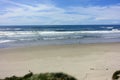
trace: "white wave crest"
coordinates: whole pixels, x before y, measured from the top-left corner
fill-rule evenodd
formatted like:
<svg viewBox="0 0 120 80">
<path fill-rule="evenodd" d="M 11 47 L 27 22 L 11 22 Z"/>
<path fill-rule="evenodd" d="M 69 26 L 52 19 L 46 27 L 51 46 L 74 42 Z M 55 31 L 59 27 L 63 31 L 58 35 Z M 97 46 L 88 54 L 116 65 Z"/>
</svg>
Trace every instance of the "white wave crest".
<svg viewBox="0 0 120 80">
<path fill-rule="evenodd" d="M 1 43 L 13 42 L 15 40 L 0 40 L 0 44 Z"/>
<path fill-rule="evenodd" d="M 83 33 L 86 34 L 84 33 L 90 34 L 101 33 L 99 34 L 110 33 L 120 33 L 120 30 L 112 30 L 110 31 L 0 31 L 0 36 L 6 36 L 13 37 L 22 36 L 20 37 L 29 36 L 34 36 L 38 35 L 43 36 L 54 36 L 54 35 L 56 36 L 59 35 L 57 36 L 62 35 L 66 35 L 75 34 L 79 34 Z"/>
</svg>

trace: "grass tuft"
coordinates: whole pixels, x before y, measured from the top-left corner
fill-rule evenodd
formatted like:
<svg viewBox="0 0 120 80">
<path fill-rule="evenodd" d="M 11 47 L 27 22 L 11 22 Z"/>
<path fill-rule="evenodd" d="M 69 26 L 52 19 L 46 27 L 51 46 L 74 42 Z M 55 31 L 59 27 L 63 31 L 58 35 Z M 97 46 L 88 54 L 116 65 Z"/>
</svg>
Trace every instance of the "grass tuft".
<svg viewBox="0 0 120 80">
<path fill-rule="evenodd" d="M 34 74 L 31 72 L 27 74 L 22 77 L 18 77 L 14 76 L 10 77 L 6 77 L 5 79 L 2 80 L 78 80 L 77 79 L 67 74 L 61 72 L 55 73 L 46 73 Z M 0 79 L 1 80 L 3 79 Z"/>
</svg>

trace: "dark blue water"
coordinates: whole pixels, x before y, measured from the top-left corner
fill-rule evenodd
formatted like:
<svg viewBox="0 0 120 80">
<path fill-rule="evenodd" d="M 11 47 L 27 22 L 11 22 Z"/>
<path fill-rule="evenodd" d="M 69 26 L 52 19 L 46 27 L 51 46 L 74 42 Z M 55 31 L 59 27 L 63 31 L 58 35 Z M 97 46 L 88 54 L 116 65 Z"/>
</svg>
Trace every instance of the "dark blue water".
<svg viewBox="0 0 120 80">
<path fill-rule="evenodd" d="M 54 45 L 71 44 L 78 44 L 95 43 L 99 43 L 116 42 L 120 42 L 120 25 L 23 25 L 19 26 L 0 26 L 0 48 L 18 47 L 26 46 L 39 45 Z"/>
<path fill-rule="evenodd" d="M 15 31 L 13 30 L 18 31 L 93 31 L 97 30 L 98 31 L 105 30 L 109 30 L 116 29 L 120 30 L 120 25 L 22 25 L 18 26 L 0 26 L 0 31 Z"/>
</svg>

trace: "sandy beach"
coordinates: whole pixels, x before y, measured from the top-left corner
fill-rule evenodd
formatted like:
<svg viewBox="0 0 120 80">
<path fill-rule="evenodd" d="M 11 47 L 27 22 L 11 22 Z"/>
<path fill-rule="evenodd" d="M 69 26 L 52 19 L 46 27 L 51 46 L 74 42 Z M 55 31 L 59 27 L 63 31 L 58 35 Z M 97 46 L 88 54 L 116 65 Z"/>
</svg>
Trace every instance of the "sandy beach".
<svg viewBox="0 0 120 80">
<path fill-rule="evenodd" d="M 21 76 L 27 73 L 28 73 L 29 70 L 35 73 L 54 72 L 63 72 L 71 75 L 75 77 L 79 80 L 111 80 L 111 79 L 113 72 L 120 69 L 120 43 L 103 43 L 101 44 L 88 44 L 62 45 L 44 46 L 38 46 L 26 47 L 18 48 L 4 49 L 0 49 L 0 78 L 4 78 L 5 77 L 14 75 L 19 76 Z"/>
</svg>

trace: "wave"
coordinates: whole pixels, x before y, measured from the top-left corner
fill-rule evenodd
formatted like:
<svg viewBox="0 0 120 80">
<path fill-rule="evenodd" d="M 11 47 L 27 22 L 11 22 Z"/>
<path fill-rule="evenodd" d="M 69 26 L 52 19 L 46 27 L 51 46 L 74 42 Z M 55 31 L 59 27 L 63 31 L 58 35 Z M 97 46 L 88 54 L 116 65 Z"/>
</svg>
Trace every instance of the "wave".
<svg viewBox="0 0 120 80">
<path fill-rule="evenodd" d="M 0 43 L 4 43 L 13 42 L 13 41 L 15 42 L 19 41 L 17 42 L 22 41 L 33 41 L 48 40 L 60 40 L 75 39 L 90 39 L 105 38 L 110 38 L 108 39 L 113 38 L 120 38 L 120 30 L 112 30 L 110 31 L 0 31 Z"/>
<path fill-rule="evenodd" d="M 0 43 L 5 43 L 10 42 L 14 42 L 14 40 L 0 40 Z"/>
<path fill-rule="evenodd" d="M 115 27 L 111 26 L 106 26 L 108 27 L 103 26 L 100 28 L 109 29 L 113 29 Z"/>
<path fill-rule="evenodd" d="M 110 31 L 0 31 L 0 36 L 13 36 L 20 35 L 18 36 L 22 35 L 20 36 L 31 35 L 29 36 L 38 35 L 45 35 L 43 36 L 47 35 L 45 36 L 49 35 L 53 35 L 51 36 L 56 35 L 65 35 L 72 34 L 76 34 L 85 33 L 83 34 L 88 33 L 88 34 L 97 33 L 102 33 L 100 34 L 104 33 L 102 34 L 107 33 L 120 33 L 120 30 L 114 29 Z"/>
<path fill-rule="evenodd" d="M 22 30 L 22 28 L 0 28 L 0 31 L 18 31 Z"/>
<path fill-rule="evenodd" d="M 32 26 L 16 26 L 4 27 L 6 26 L 0 27 L 0 48 L 3 47 L 17 46 L 21 45 L 25 46 L 23 45 L 45 44 L 55 44 L 78 43 L 100 42 L 110 42 L 108 41 L 118 42 L 116 41 L 120 42 L 120 28 L 118 24 L 118 26 L 113 25 L 109 25 L 105 26 L 103 25 L 95 26 L 97 25 L 91 26 L 93 25 L 89 25 L 85 26 L 45 26 L 41 27 L 41 26 L 36 27 Z"/>
</svg>

